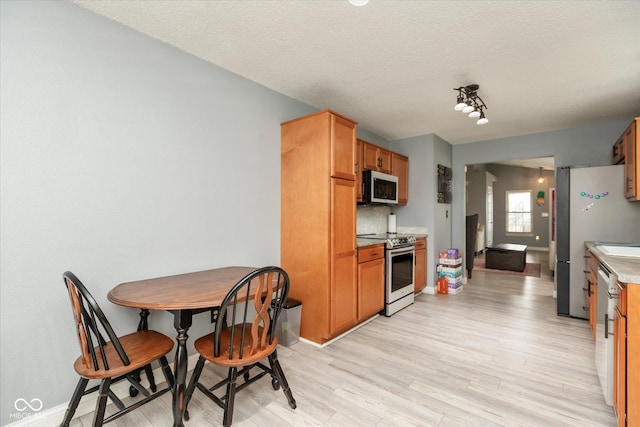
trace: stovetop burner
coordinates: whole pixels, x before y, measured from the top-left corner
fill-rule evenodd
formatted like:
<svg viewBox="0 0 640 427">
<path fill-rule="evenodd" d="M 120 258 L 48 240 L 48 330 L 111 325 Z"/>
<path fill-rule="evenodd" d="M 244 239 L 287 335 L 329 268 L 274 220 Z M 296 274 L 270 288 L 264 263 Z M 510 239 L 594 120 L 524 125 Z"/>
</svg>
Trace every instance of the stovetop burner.
<svg viewBox="0 0 640 427">
<path fill-rule="evenodd" d="M 379 234 L 367 234 L 359 235 L 356 237 L 361 238 L 382 240 L 386 240 L 386 248 L 389 249 L 406 246 L 409 246 L 415 244 L 416 239 L 414 235 L 409 235 L 393 233 L 381 233 Z"/>
</svg>

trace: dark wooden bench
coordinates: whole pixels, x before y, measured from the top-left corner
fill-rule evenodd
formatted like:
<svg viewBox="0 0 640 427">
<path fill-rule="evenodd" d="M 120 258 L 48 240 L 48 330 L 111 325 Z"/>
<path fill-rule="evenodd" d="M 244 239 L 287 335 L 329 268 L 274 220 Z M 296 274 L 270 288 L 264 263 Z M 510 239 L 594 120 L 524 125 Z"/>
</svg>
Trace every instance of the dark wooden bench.
<svg viewBox="0 0 640 427">
<path fill-rule="evenodd" d="M 486 255 L 486 268 L 489 268 L 522 272 L 525 268 L 526 262 L 526 254 L 527 246 L 525 245 L 511 244 L 498 244 L 491 247 L 487 248 Z"/>
</svg>

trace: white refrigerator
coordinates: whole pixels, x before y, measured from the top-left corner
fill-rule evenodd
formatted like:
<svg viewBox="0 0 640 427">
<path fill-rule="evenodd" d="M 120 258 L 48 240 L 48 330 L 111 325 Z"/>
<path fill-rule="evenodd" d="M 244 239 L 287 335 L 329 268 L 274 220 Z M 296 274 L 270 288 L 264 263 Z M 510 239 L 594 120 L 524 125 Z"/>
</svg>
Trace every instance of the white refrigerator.
<svg viewBox="0 0 640 427">
<path fill-rule="evenodd" d="M 587 277 L 585 273 L 585 241 L 593 241 L 623 243 L 640 243 L 640 202 L 628 202 L 624 196 L 624 165 L 574 168 L 570 167 L 558 168 L 556 172 L 556 212 L 557 238 L 555 279 L 557 292 L 557 310 L 559 315 L 588 319 L 588 305 L 587 294 L 585 290 Z"/>
</svg>

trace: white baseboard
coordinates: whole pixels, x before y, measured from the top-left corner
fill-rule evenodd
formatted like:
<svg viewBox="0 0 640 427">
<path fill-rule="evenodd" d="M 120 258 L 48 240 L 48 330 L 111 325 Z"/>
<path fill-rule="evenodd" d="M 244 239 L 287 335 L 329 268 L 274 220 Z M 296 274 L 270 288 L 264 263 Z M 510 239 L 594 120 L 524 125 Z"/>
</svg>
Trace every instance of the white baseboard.
<svg viewBox="0 0 640 427">
<path fill-rule="evenodd" d="M 421 293 L 423 293 L 431 295 L 436 295 L 436 290 L 435 286 L 426 286 L 422 291 Z"/>
<path fill-rule="evenodd" d="M 363 326 L 377 318 L 380 315 L 375 315 L 369 319 L 357 325 L 349 330 L 338 336 L 322 344 L 317 343 L 304 338 L 300 337 L 300 341 L 318 348 L 323 348 L 333 343 L 347 335 Z"/>
<path fill-rule="evenodd" d="M 7 425 L 6 427 L 49 427 L 53 425 L 59 425 L 63 418 L 69 402 L 45 410 L 27 414 L 19 413 L 15 415 L 20 418 L 15 422 Z M 74 419 L 93 412 L 95 409 L 97 398 L 97 391 L 82 398 L 74 415 Z M 130 383 L 127 381 L 121 381 L 111 387 L 111 390 L 121 399 L 129 398 L 129 389 Z M 159 366 L 152 371 L 157 385 L 164 383 L 164 374 Z M 193 367 L 197 362 L 199 354 L 195 353 L 188 358 L 188 366 Z M 142 382 L 143 386 L 148 386 L 145 373 L 142 376 L 143 380 Z M 94 386 L 90 382 L 88 387 Z"/>
</svg>

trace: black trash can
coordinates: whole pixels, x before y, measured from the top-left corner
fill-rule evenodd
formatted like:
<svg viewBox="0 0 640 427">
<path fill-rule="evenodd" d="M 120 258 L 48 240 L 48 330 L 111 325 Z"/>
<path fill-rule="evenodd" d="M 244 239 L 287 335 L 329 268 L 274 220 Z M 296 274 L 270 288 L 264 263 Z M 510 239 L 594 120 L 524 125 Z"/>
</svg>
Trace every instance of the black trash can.
<svg viewBox="0 0 640 427">
<path fill-rule="evenodd" d="M 279 343 L 287 347 L 291 346 L 299 341 L 302 305 L 300 301 L 289 298 L 288 297 L 283 306 L 283 309 L 277 321 L 276 328 L 276 334 Z"/>
</svg>

